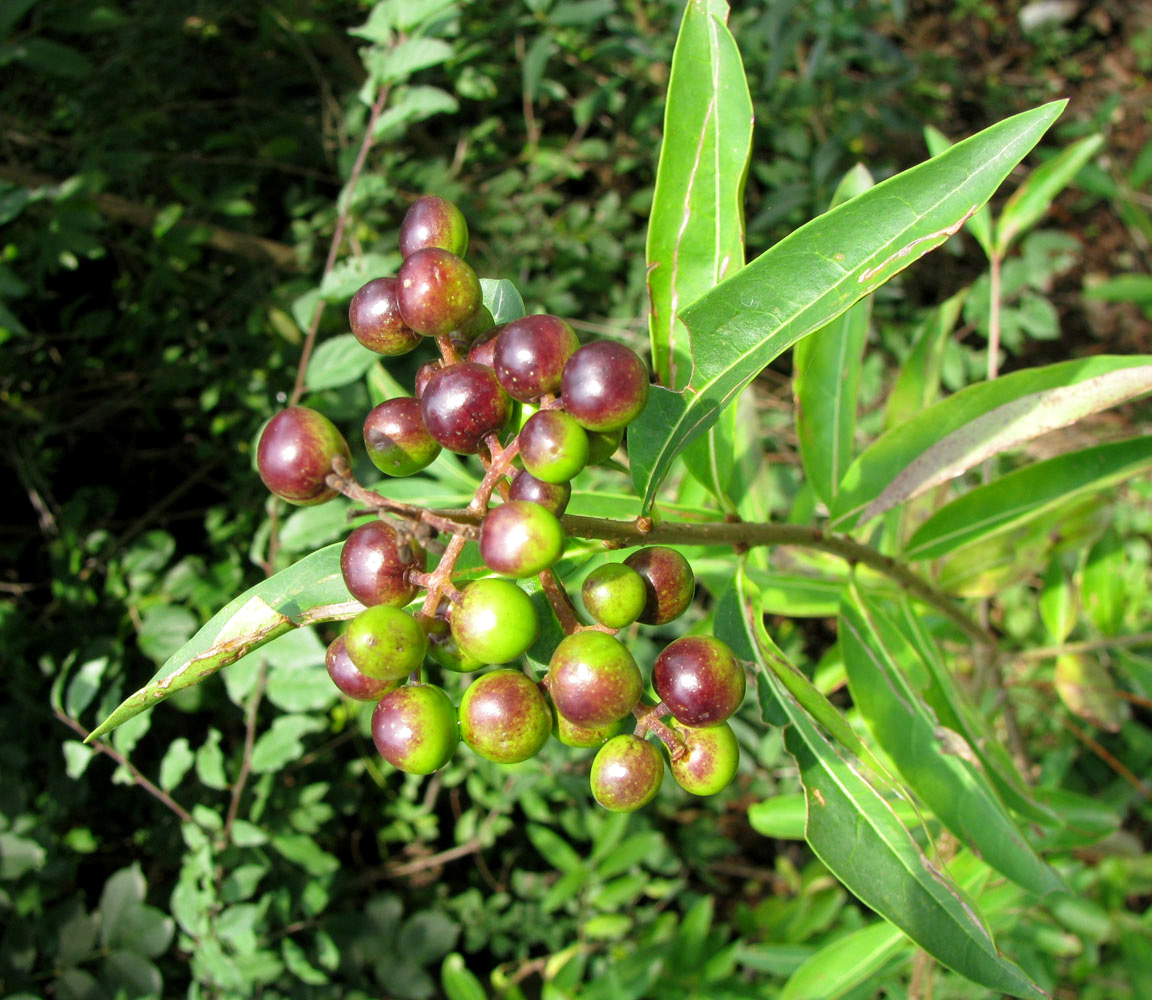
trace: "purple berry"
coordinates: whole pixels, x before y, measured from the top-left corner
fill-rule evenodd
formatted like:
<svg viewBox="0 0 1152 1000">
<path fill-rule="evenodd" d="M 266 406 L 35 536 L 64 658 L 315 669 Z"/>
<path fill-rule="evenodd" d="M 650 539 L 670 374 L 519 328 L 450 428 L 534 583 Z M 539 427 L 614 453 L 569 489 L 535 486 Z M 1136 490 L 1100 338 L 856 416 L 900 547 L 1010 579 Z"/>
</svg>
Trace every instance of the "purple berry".
<svg viewBox="0 0 1152 1000">
<path fill-rule="evenodd" d="M 412 475 L 430 465 L 440 453 L 440 445 L 429 432 L 424 423 L 419 399 L 408 397 L 398 397 L 382 403 L 372 409 L 364 420 L 363 437 L 368 457 L 379 470 L 390 476 L 401 477 Z"/>
<path fill-rule="evenodd" d="M 403 257 L 407 258 L 417 251 L 429 247 L 439 247 L 461 257 L 466 253 L 468 243 L 467 225 L 463 215 L 455 204 L 437 195 L 424 195 L 411 205 L 402 220 L 399 231 L 399 247 Z"/>
<path fill-rule="evenodd" d="M 573 329 L 566 321 L 546 313 L 523 317 L 508 323 L 498 337 L 494 350 L 493 366 L 502 384 L 511 397 L 523 402 L 534 402 L 546 394 L 554 395 L 560 391 L 562 374 L 566 363 L 579 347 L 579 342 Z"/>
<path fill-rule="evenodd" d="M 422 569 L 422 555 L 410 538 L 402 538 L 393 526 L 378 520 L 358 526 L 346 539 L 341 554 L 341 570 L 345 583 L 353 597 L 365 606 L 384 605 L 403 607 L 416 596 L 417 587 L 408 580 L 407 574 L 410 569 Z"/>
<path fill-rule="evenodd" d="M 504 428 L 511 411 L 511 403 L 492 370 L 471 362 L 463 362 L 442 368 L 429 377 L 420 400 L 421 413 L 425 427 L 438 443 L 456 453 L 473 454 L 479 451 L 485 437 Z"/>
<path fill-rule="evenodd" d="M 467 323 L 481 305 L 481 290 L 479 281 L 471 267 L 459 257 L 442 248 L 430 247 L 415 252 L 404 261 L 399 271 L 397 296 L 400 313 L 407 325 L 417 332 L 430 337 L 449 334 Z"/>
<path fill-rule="evenodd" d="M 564 410 L 589 431 L 608 431 L 624 427 L 639 415 L 646 402 L 649 389 L 649 372 L 639 356 L 626 346 L 610 341 L 596 341 L 582 347 L 571 356 L 564 368 L 561 387 L 561 398 Z"/>
<path fill-rule="evenodd" d="M 736 712 L 744 698 L 746 681 L 744 669 L 724 642 L 711 636 L 686 636 L 671 643 L 656 657 L 652 673 L 652 683 L 657 695 L 678 722 L 694 728 L 718 726 Z"/>
<path fill-rule="evenodd" d="M 397 301 L 398 278 L 394 277 L 382 277 L 368 282 L 359 289 L 352 298 L 349 309 L 349 321 L 351 329 L 357 340 L 368 349 L 385 356 L 398 356 L 410 352 L 423 340 L 422 336 L 407 325 L 400 314 Z"/>
<path fill-rule="evenodd" d="M 281 411 L 270 420 L 261 433 L 257 449 L 257 467 L 262 480 L 272 493 L 291 503 L 304 506 L 322 503 L 339 495 L 325 481 L 332 468 L 333 458 L 340 457 L 350 460 L 348 445 L 338 429 L 326 417 L 315 410 L 300 406 L 293 406 Z"/>
</svg>

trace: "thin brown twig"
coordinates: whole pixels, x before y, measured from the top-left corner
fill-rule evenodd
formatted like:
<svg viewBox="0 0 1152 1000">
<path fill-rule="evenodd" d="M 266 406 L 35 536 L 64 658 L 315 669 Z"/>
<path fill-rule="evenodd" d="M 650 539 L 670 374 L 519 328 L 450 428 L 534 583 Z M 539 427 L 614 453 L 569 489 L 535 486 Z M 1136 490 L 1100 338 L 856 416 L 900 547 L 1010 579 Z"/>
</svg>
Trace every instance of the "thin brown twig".
<svg viewBox="0 0 1152 1000">
<path fill-rule="evenodd" d="M 324 277 L 333 269 L 341 245 L 350 210 L 353 194 L 368 154 L 374 143 L 374 133 L 377 122 L 389 98 L 391 85 L 383 85 L 372 107 L 366 127 L 364 137 L 348 180 L 323 272 Z M 316 304 L 302 350 L 295 383 L 288 405 L 295 405 L 303 395 L 307 367 L 316 339 L 326 303 L 321 298 Z"/>
<path fill-rule="evenodd" d="M 251 771 L 251 763 L 259 709 L 265 689 L 267 672 L 265 663 L 261 663 L 255 685 L 248 708 L 244 746 L 240 770 L 232 787 L 230 801 L 223 830 L 223 835 L 226 841 L 231 840 L 231 832 L 237 816 L 241 799 Z"/>
<path fill-rule="evenodd" d="M 159 801 L 184 822 L 191 823 L 195 822 L 190 813 L 176 802 L 170 795 L 152 782 L 126 757 L 109 744 L 98 739 L 86 744 L 97 752 L 107 755 L 131 774 L 136 784 Z M 83 740 L 87 740 L 90 733 L 85 727 L 62 712 L 58 708 L 54 708 L 54 713 L 59 720 L 79 735 Z"/>
</svg>

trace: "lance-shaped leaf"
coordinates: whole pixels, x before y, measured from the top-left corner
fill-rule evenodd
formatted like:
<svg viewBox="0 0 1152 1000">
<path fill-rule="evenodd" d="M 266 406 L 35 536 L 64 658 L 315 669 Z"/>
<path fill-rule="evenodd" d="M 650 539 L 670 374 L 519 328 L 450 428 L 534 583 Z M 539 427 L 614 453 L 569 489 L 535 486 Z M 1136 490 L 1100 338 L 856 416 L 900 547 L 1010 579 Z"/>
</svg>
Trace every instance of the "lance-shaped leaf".
<svg viewBox="0 0 1152 1000">
<path fill-rule="evenodd" d="M 945 349 L 968 293 L 968 289 L 962 289 L 939 306 L 918 330 L 910 353 L 902 365 L 885 407 L 884 430 L 901 425 L 937 400 L 939 394 L 940 374 Z"/>
<path fill-rule="evenodd" d="M 1056 824 L 1060 821 L 1055 814 L 1038 803 L 1021 776 L 1011 756 L 958 684 L 926 626 L 924 618 L 907 598 L 899 600 L 899 615 L 897 622 L 905 637 L 914 647 L 928 675 L 928 684 L 920 691 L 942 725 L 960 734 L 975 754 L 983 770 L 1008 806 L 1029 819 L 1040 823 Z"/>
<path fill-rule="evenodd" d="M 974 848 L 989 865 L 1038 896 L 1061 888 L 1060 878 L 1033 851 L 981 771 L 975 752 L 960 733 L 941 724 L 908 679 L 925 671 L 915 649 L 881 610 L 852 586 L 841 607 L 839 634 L 851 692 L 876 741 L 885 749 L 907 784 L 960 841 Z"/>
<path fill-rule="evenodd" d="M 905 555 L 912 559 L 935 558 L 1028 521 L 1077 496 L 1096 494 L 1114 484 L 1152 467 L 1152 436 L 1110 443 L 1064 454 L 1014 471 L 971 491 L 941 508 L 923 523 L 908 542 Z"/>
<path fill-rule="evenodd" d="M 863 902 L 898 927 L 938 961 L 979 984 L 1017 997 L 1042 998 L 1049 996 L 1016 965 L 1001 955 L 975 903 L 943 872 L 928 860 L 886 801 L 864 777 L 857 762 L 839 753 L 772 676 L 767 679 L 788 712 L 790 723 L 785 733 L 785 746 L 798 763 L 807 801 L 806 839 L 819 859 Z"/>
<path fill-rule="evenodd" d="M 1118 635 L 1122 629 L 1128 596 L 1128 585 L 1125 575 L 1127 561 L 1122 540 L 1114 530 L 1109 530 L 1095 543 L 1089 552 L 1082 572 L 1080 591 L 1082 604 L 1090 620 L 1105 635 Z M 1061 636 L 1056 642 L 1064 641 Z"/>
<path fill-rule="evenodd" d="M 995 251 L 1002 257 L 1016 238 L 1036 224 L 1048 210 L 1056 196 L 1072 181 L 1080 170 L 1098 151 L 1104 140 L 1102 135 L 1094 134 L 1078 141 L 1037 168 L 1026 178 L 1005 204 L 996 226 Z"/>
<path fill-rule="evenodd" d="M 811 955 L 791 974 L 779 996 L 781 1000 L 836 1000 L 863 984 L 895 960 L 909 958 L 914 950 L 906 935 L 887 920 L 870 924 L 837 938 Z"/>
<path fill-rule="evenodd" d="M 974 236 L 989 258 L 992 256 L 993 245 L 991 209 L 985 204 L 965 223 L 965 228 Z M 936 156 L 942 153 L 953 144 L 941 131 L 930 125 L 924 129 L 925 141 L 931 155 Z"/>
<path fill-rule="evenodd" d="M 89 735 L 88 740 L 96 739 L 178 691 L 198 683 L 292 628 L 352 617 L 364 608 L 348 594 L 339 566 L 342 542 L 325 547 L 242 593 L 214 616 L 158 670 L 150 682 L 127 698 Z"/>
<path fill-rule="evenodd" d="M 1063 566 L 1060 556 L 1056 555 L 1052 559 L 1043 579 L 1039 603 L 1040 616 L 1047 632 L 1049 641 L 1057 645 L 1064 643 L 1076 623 L 1076 606 L 1075 595 Z"/>
<path fill-rule="evenodd" d="M 994 381 L 966 387 L 881 436 L 858 457 L 845 475 L 831 513 L 834 530 L 849 530 L 990 458 L 1023 442 L 1152 390 L 1152 356 L 1100 356 L 1011 373 Z"/>
<path fill-rule="evenodd" d="M 680 311 L 743 266 L 743 213 L 741 200 L 751 143 L 753 111 L 739 51 L 726 25 L 729 4 L 723 0 L 688 0 L 674 51 L 667 92 L 662 143 L 647 237 L 648 284 L 651 305 L 650 322 L 654 369 L 665 386 L 684 386 L 692 370 L 687 331 L 677 318 Z"/>
<path fill-rule="evenodd" d="M 853 444 L 862 358 L 871 316 L 872 298 L 868 296 L 832 322 L 797 343 L 794 350 L 793 379 L 796 427 L 804 471 L 817 496 L 827 505 L 831 504 L 841 478 L 854 456 Z M 871 174 L 861 165 L 857 165 L 841 181 L 832 199 L 832 208 L 861 194 L 873 186 Z"/>
<path fill-rule="evenodd" d="M 1032 148 L 1065 104 L 1057 101 L 1004 121 L 955 146 L 938 157 L 902 173 L 808 223 L 689 306 L 682 315 L 691 337 L 694 370 L 684 393 L 654 386 L 646 410 L 628 431 L 632 478 L 646 510 L 677 453 L 715 422 L 719 414 L 766 365 L 803 337 L 827 324 L 922 255 L 941 245 L 995 190 L 1014 165 Z"/>
<path fill-rule="evenodd" d="M 725 0 L 691 0 L 686 7 L 673 56 L 664 117 L 664 140 L 659 161 L 647 239 L 652 357 L 657 376 L 662 383 L 677 389 L 686 384 L 692 370 L 688 335 L 678 312 L 744 265 L 742 195 L 751 145 L 753 109 L 738 49 L 725 24 L 729 8 Z M 735 413 L 697 440 L 684 456 L 687 469 L 730 512 L 736 512 L 730 494 L 734 459 Z"/>
<path fill-rule="evenodd" d="M 1054 676 L 1054 686 L 1061 700 L 1071 712 L 1098 727 L 1110 732 L 1118 732 L 1130 713 L 1129 705 L 1121 697 L 1108 670 L 1096 655 L 1066 654 L 1058 656 Z"/>
</svg>

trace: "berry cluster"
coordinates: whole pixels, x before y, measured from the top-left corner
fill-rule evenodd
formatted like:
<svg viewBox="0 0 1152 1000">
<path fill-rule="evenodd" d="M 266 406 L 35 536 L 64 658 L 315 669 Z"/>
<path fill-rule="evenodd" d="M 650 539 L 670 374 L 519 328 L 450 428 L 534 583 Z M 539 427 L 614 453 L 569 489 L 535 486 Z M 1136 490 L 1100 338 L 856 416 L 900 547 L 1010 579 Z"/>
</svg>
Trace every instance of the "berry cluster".
<svg viewBox="0 0 1152 1000">
<path fill-rule="evenodd" d="M 461 740 L 487 760 L 514 764 L 538 753 L 551 735 L 570 747 L 599 747 L 590 772 L 593 794 L 606 808 L 627 812 L 650 802 L 663 780 L 664 759 L 650 733 L 664 746 L 675 781 L 693 794 L 714 794 L 733 780 L 739 753 L 728 719 L 743 701 L 746 674 L 724 642 L 707 636 L 680 637 L 658 654 L 650 675 L 657 703 L 648 703 L 642 670 L 617 633 L 635 622 L 660 626 L 682 615 L 694 597 L 694 577 L 688 562 L 674 549 L 652 545 L 593 570 L 582 583 L 582 603 L 593 624 L 583 624 L 551 569 L 563 553 L 566 538 L 562 518 L 576 474 L 613 456 L 627 426 L 644 408 L 650 379 L 644 362 L 626 346 L 603 340 L 581 345 L 570 323 L 552 315 L 531 315 L 497 326 L 482 303 L 480 281 L 463 258 L 469 237 L 461 211 L 443 199 L 427 195 L 411 206 L 400 227 L 401 266 L 397 275 L 368 281 L 353 297 L 348 314 L 352 331 L 361 344 L 386 357 L 405 354 L 431 339 L 440 355 L 417 370 L 413 396 L 386 400 L 367 414 L 362 434 L 369 459 L 387 476 L 410 476 L 434 462 L 441 449 L 481 458 L 487 473 L 466 510 L 437 512 L 398 503 L 360 486 L 351 475 L 349 448 L 335 425 L 315 410 L 295 405 L 272 417 L 259 441 L 256 465 L 271 492 L 295 504 L 316 504 L 343 493 L 376 509 L 378 518 L 353 530 L 342 547 L 341 570 L 348 590 L 364 607 L 326 652 L 329 675 L 346 697 L 376 702 L 371 729 L 379 753 L 398 769 L 424 775 L 445 766 Z M 539 680 L 514 665 L 539 639 L 540 623 L 534 603 L 515 580 L 537 576 L 566 634 L 551 652 L 547 673 Z M 475 541 L 492 576 L 454 586 L 455 563 L 467 541 Z M 445 689 L 422 680 L 426 659 L 448 672 L 476 674 L 456 706 Z M 428 572 L 427 552 L 439 554 L 438 566 Z M 407 610 L 422 590 L 423 602 Z M 635 731 L 622 732 L 631 716 Z"/>
</svg>

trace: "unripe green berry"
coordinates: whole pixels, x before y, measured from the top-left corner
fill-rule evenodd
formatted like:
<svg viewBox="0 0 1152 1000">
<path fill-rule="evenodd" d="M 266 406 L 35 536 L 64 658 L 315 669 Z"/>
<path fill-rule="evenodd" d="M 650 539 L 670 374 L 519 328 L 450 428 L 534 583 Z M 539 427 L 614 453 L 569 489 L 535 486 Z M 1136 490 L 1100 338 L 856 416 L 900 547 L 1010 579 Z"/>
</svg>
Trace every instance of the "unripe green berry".
<svg viewBox="0 0 1152 1000">
<path fill-rule="evenodd" d="M 647 599 L 645 581 L 634 569 L 622 563 L 612 562 L 598 567 L 589 574 L 582 586 L 581 595 L 586 611 L 599 623 L 611 628 L 623 628 L 635 621 L 643 610 Z"/>
<path fill-rule="evenodd" d="M 451 632 L 462 652 L 486 665 L 506 663 L 523 655 L 533 643 L 539 633 L 539 620 L 530 598 L 512 582 L 504 579 L 488 578 L 472 582 L 465 587 L 459 600 L 454 603 L 450 615 Z"/>
<path fill-rule="evenodd" d="M 424 631 L 411 615 L 399 608 L 386 605 L 379 605 L 368 608 L 351 621 L 344 635 L 347 652 L 355 666 L 366 676 L 385 680 L 405 677 L 421 666 L 427 649 L 427 641 Z"/>
</svg>

